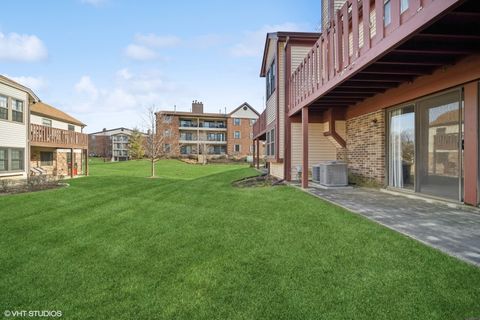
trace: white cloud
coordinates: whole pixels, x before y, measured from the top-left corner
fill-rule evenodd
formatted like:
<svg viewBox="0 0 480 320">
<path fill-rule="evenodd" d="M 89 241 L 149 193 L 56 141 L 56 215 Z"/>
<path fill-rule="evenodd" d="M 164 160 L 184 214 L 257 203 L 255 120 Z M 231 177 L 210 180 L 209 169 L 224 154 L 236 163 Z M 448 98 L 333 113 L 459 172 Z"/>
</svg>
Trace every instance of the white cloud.
<svg viewBox="0 0 480 320">
<path fill-rule="evenodd" d="M 135 44 L 129 44 L 125 50 L 125 55 L 130 58 L 134 60 L 139 60 L 143 61 L 148 60 L 152 60 L 158 58 L 158 57 L 157 53 L 153 50 L 147 47 Z"/>
<path fill-rule="evenodd" d="M 169 60 L 160 55 L 157 50 L 160 48 L 170 48 L 179 46 L 181 43 L 181 39 L 175 36 L 169 35 L 163 36 L 150 33 L 148 34 L 138 34 L 134 36 L 134 41 L 125 48 L 125 55 L 130 59 L 143 61 L 150 60 L 160 59 Z"/>
<path fill-rule="evenodd" d="M 106 3 L 108 1 L 106 0 L 81 0 L 82 3 L 85 4 L 91 5 L 97 7 L 102 5 Z"/>
<path fill-rule="evenodd" d="M 241 41 L 233 46 L 230 50 L 231 55 L 235 57 L 259 57 L 262 55 L 266 38 L 266 34 L 270 32 L 285 31 L 305 31 L 305 26 L 293 23 L 283 23 L 285 24 L 270 25 L 266 25 L 257 30 L 251 31 L 245 31 L 244 36 Z"/>
<path fill-rule="evenodd" d="M 41 77 L 27 76 L 11 76 L 5 75 L 9 78 L 33 90 L 34 91 L 42 90 L 42 89 L 46 88 L 47 84 L 45 80 Z"/>
<path fill-rule="evenodd" d="M 74 87 L 76 92 L 79 93 L 88 95 L 90 99 L 96 99 L 98 96 L 98 90 L 94 84 L 89 76 L 82 76 L 78 82 L 76 83 Z"/>
<path fill-rule="evenodd" d="M 132 75 L 127 68 L 123 68 L 123 69 L 118 70 L 116 74 L 119 78 L 126 80 L 128 80 L 132 78 Z"/>
<path fill-rule="evenodd" d="M 181 44 L 181 39 L 178 37 L 170 35 L 162 36 L 151 33 L 147 34 L 137 34 L 134 39 L 136 43 L 149 47 L 154 47 L 158 48 L 165 47 L 175 47 Z"/>
<path fill-rule="evenodd" d="M 0 32 L 0 60 L 11 61 L 18 61 L 29 62 L 40 61 L 46 59 L 48 55 L 47 49 L 42 41 L 37 36 L 24 34 L 10 33 L 6 35 Z"/>
<path fill-rule="evenodd" d="M 72 103 L 69 107 L 70 111 L 77 113 L 89 114 L 93 117 L 96 113 L 107 112 L 122 112 L 136 110 L 144 108 L 151 105 L 158 105 L 164 98 L 165 94 L 176 90 L 176 86 L 170 82 L 166 81 L 160 73 L 153 71 L 143 73 L 135 74 L 124 68 L 116 72 L 116 80 L 112 87 L 98 88 L 88 75 L 82 76 L 74 86 L 76 95 Z"/>
</svg>

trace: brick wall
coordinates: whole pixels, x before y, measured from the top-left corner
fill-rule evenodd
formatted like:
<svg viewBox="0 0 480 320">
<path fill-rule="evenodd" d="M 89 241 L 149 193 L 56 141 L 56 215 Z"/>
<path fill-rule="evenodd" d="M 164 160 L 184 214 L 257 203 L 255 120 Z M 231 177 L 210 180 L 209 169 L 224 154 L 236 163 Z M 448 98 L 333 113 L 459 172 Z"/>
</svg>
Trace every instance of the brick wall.
<svg viewBox="0 0 480 320">
<path fill-rule="evenodd" d="M 349 180 L 358 184 L 379 186 L 384 185 L 385 173 L 385 119 L 384 110 L 363 115 L 353 118 L 347 120 L 347 154 L 349 170 Z"/>
<path fill-rule="evenodd" d="M 227 152 L 229 156 L 238 157 L 245 157 L 248 155 L 252 155 L 251 148 L 253 145 L 253 141 L 252 137 L 253 131 L 253 126 L 251 123 L 250 119 L 242 118 L 241 119 L 240 125 L 233 125 L 233 118 L 227 118 Z M 234 139 L 234 131 L 240 131 L 240 139 Z M 235 152 L 234 147 L 235 143 L 240 145 L 240 152 Z"/>
<path fill-rule="evenodd" d="M 179 128 L 180 120 L 179 116 L 176 115 L 171 117 L 171 122 L 164 121 L 164 116 L 160 112 L 157 116 L 156 127 L 157 133 L 163 137 L 162 144 L 170 144 L 170 153 L 163 155 L 169 157 L 178 157 L 180 154 L 180 146 L 179 142 L 180 134 Z M 165 130 L 170 131 L 170 137 L 164 136 Z M 146 148 L 146 153 L 148 153 L 148 145 Z"/>
</svg>

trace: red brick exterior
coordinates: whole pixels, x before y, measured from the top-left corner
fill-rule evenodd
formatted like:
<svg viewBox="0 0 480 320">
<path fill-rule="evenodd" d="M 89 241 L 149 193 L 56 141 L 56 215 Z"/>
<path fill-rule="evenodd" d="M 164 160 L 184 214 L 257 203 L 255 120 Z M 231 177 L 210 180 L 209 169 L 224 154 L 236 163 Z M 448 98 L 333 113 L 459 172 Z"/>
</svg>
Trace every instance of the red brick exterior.
<svg viewBox="0 0 480 320">
<path fill-rule="evenodd" d="M 240 125 L 234 125 L 234 118 L 227 118 L 227 154 L 233 157 L 241 158 L 245 157 L 249 155 L 253 155 L 253 138 L 252 140 L 253 132 L 253 125 L 250 119 L 244 118 L 240 118 Z M 235 131 L 240 131 L 240 139 L 235 139 Z M 240 152 L 235 152 L 235 145 L 240 145 Z"/>
</svg>

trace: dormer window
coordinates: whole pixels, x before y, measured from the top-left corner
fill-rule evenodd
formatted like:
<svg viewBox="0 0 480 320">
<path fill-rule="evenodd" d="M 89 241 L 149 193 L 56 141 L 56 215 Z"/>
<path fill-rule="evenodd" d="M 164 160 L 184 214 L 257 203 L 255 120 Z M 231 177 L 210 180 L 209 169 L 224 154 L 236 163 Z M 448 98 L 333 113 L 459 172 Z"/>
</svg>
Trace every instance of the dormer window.
<svg viewBox="0 0 480 320">
<path fill-rule="evenodd" d="M 276 86 L 276 68 L 275 59 L 271 64 L 269 69 L 266 75 L 266 92 L 267 100 L 268 100 L 275 90 Z"/>
</svg>

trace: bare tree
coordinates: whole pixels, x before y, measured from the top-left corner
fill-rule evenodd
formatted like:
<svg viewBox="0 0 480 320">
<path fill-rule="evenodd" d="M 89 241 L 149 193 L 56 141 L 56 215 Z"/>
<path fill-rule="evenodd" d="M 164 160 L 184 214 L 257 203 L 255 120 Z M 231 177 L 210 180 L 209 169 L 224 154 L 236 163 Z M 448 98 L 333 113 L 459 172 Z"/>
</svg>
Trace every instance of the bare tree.
<svg viewBox="0 0 480 320">
<path fill-rule="evenodd" d="M 145 121 L 146 128 L 147 133 L 145 141 L 145 146 L 146 156 L 150 159 L 151 165 L 151 177 L 155 177 L 155 165 L 157 161 L 163 158 L 176 157 L 180 149 L 178 128 L 176 128 L 172 117 L 167 118 L 156 110 L 155 106 L 151 107 L 147 108 L 144 121 Z"/>
</svg>

